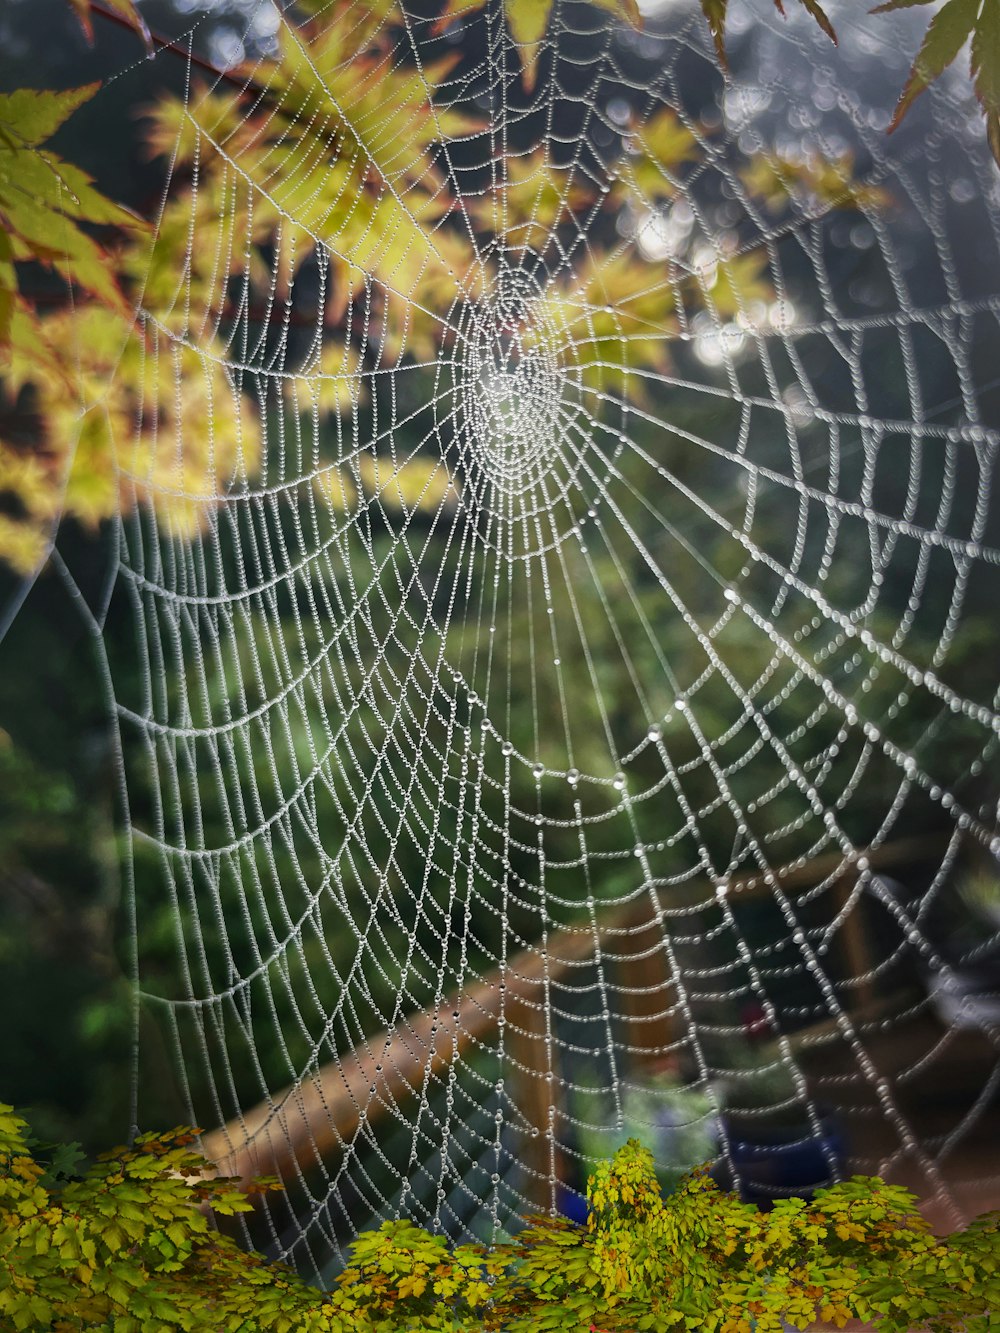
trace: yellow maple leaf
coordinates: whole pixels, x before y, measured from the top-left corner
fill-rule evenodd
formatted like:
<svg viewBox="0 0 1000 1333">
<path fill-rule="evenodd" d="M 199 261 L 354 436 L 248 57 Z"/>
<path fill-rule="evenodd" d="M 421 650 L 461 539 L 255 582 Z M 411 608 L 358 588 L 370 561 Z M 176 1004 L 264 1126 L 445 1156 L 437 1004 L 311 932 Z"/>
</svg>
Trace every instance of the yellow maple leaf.
<svg viewBox="0 0 1000 1333">
<path fill-rule="evenodd" d="M 536 84 L 538 60 L 554 0 L 504 0 L 504 11 L 512 40 L 518 48 L 526 86 L 530 92 Z M 636 0 L 590 0 L 593 4 L 617 17 L 624 17 L 637 28 L 642 25 L 642 15 Z M 441 14 L 440 24 L 463 16 L 483 7 L 485 0 L 449 0 Z"/>
</svg>

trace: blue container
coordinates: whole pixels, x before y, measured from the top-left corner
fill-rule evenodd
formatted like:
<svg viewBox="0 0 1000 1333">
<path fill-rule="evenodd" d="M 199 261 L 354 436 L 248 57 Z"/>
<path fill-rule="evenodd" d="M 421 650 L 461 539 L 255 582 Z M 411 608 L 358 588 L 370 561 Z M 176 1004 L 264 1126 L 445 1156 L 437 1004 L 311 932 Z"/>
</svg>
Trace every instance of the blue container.
<svg viewBox="0 0 1000 1333">
<path fill-rule="evenodd" d="M 807 1121 L 787 1124 L 750 1121 L 747 1117 L 728 1115 L 724 1118 L 736 1180 L 734 1184 L 743 1199 L 766 1207 L 779 1199 L 794 1196 L 809 1198 L 816 1190 L 842 1178 L 846 1147 L 842 1129 L 831 1116 L 823 1117 L 820 1122 L 821 1132 L 817 1135 Z"/>
<path fill-rule="evenodd" d="M 589 1209 L 586 1198 L 582 1193 L 569 1186 L 560 1184 L 557 1193 L 557 1205 L 559 1213 L 568 1220 L 582 1225 L 586 1223 L 589 1213 Z"/>
</svg>

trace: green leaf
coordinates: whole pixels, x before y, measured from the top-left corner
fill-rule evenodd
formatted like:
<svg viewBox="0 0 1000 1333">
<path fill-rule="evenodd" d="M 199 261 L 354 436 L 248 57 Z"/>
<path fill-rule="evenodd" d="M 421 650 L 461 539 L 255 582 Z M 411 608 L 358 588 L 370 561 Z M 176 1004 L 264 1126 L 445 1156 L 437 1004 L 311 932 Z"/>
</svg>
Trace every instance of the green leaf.
<svg viewBox="0 0 1000 1333">
<path fill-rule="evenodd" d="M 711 32 L 720 64 L 724 69 L 728 69 L 728 61 L 725 49 L 724 34 L 728 0 L 700 0 L 701 6 Z M 826 13 L 817 0 L 798 0 L 799 3 L 833 42 L 837 45 L 837 35 Z M 785 11 L 783 0 L 773 0 L 776 8 L 784 17 Z"/>
<path fill-rule="evenodd" d="M 982 106 L 986 120 L 987 142 L 996 161 L 1000 166 L 1000 0 L 950 0 L 932 19 L 899 102 L 890 129 L 896 128 L 917 95 L 940 75 L 956 57 L 971 33 L 972 39 L 970 67 L 976 95 Z M 875 15 L 931 2 L 931 0 L 888 0 L 871 11 Z"/>
<path fill-rule="evenodd" d="M 9 355 L 11 323 L 16 295 L 18 290 L 16 271 L 14 267 L 11 240 L 6 230 L 0 230 L 0 365 L 4 365 L 5 355 Z"/>
<path fill-rule="evenodd" d="M 834 45 L 838 44 L 836 33 L 828 17 L 817 0 L 798 0 Z M 776 5 L 781 8 L 779 0 L 775 0 Z"/>
<path fill-rule="evenodd" d="M 889 128 L 890 132 L 896 128 L 917 96 L 933 82 L 954 60 L 973 31 L 982 0 L 949 0 L 932 19 L 901 95 Z M 997 0 L 987 0 L 987 7 L 997 8 Z"/>
<path fill-rule="evenodd" d="M 52 1178 L 61 1177 L 71 1177 L 78 1174 L 77 1168 L 85 1159 L 85 1155 L 78 1142 L 57 1145 L 52 1155 L 48 1173 Z"/>
<path fill-rule="evenodd" d="M 971 47 L 971 71 L 977 96 L 987 115 L 1000 113 L 1000 0 L 985 0 L 973 37 Z"/>
<path fill-rule="evenodd" d="M 39 147 L 80 106 L 93 96 L 99 85 L 95 83 L 63 91 L 23 89 L 0 96 L 0 223 L 4 240 L 0 250 L 0 359 L 7 364 L 11 354 L 11 323 L 17 289 L 16 262 L 33 260 L 46 265 L 124 315 L 129 309 L 101 246 L 76 223 L 131 225 L 138 220 L 102 196 L 84 171 Z"/>
<path fill-rule="evenodd" d="M 887 0 L 887 2 L 880 5 L 870 11 L 873 15 L 896 10 L 934 3 L 934 0 Z"/>
<path fill-rule="evenodd" d="M 987 141 L 996 162 L 1000 167 L 1000 112 L 987 113 L 986 119 L 987 125 Z"/>
<path fill-rule="evenodd" d="M 78 107 L 92 98 L 101 84 L 95 82 L 81 87 L 60 91 L 51 90 L 19 89 L 11 93 L 0 96 L 0 125 L 24 145 L 36 145 L 51 137 Z"/>
</svg>

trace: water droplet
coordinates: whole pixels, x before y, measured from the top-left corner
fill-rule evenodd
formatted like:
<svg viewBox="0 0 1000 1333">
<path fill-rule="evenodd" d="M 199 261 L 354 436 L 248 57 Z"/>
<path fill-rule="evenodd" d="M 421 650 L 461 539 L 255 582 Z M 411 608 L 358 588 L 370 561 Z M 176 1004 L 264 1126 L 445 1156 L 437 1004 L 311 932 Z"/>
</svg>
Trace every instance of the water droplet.
<svg viewBox="0 0 1000 1333">
<path fill-rule="evenodd" d="M 571 786 L 575 787 L 578 783 L 580 778 L 579 770 L 575 768 L 571 768 L 566 774 L 567 780 Z"/>
</svg>

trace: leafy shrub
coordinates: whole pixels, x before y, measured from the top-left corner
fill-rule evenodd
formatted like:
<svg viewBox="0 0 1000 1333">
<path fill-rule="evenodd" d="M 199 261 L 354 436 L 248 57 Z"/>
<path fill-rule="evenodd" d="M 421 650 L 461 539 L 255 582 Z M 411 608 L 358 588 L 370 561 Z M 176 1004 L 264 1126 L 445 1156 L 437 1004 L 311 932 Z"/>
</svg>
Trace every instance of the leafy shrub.
<svg viewBox="0 0 1000 1333">
<path fill-rule="evenodd" d="M 867 1319 L 886 1332 L 983 1333 L 1000 1329 L 1000 1214 L 990 1214 L 945 1241 L 931 1234 L 908 1191 L 865 1176 L 819 1191 L 812 1201 L 784 1200 L 766 1214 L 717 1189 L 703 1168 L 689 1175 L 677 1193 L 665 1199 L 657 1187 L 651 1154 L 634 1140 L 597 1168 L 589 1184 L 590 1216 L 586 1227 L 548 1216 L 531 1218 L 515 1240 L 495 1247 L 453 1246 L 407 1221 L 388 1222 L 358 1238 L 349 1265 L 330 1294 L 311 1289 L 288 1268 L 244 1251 L 213 1228 L 205 1206 L 224 1216 L 252 1209 L 252 1193 L 279 1187 L 264 1179 L 247 1191 L 228 1178 L 206 1179 L 206 1162 L 191 1150 L 192 1130 L 145 1136 L 80 1171 L 76 1151 L 61 1147 L 46 1159 L 28 1139 L 25 1122 L 0 1104 L 0 1329 L 156 1333 L 169 1330 L 334 1333 L 455 1333 L 572 1330 L 613 1333 L 679 1329 L 719 1333 L 780 1333 L 783 1321 L 800 1330 L 821 1318 L 842 1326 L 851 1316 Z"/>
</svg>

